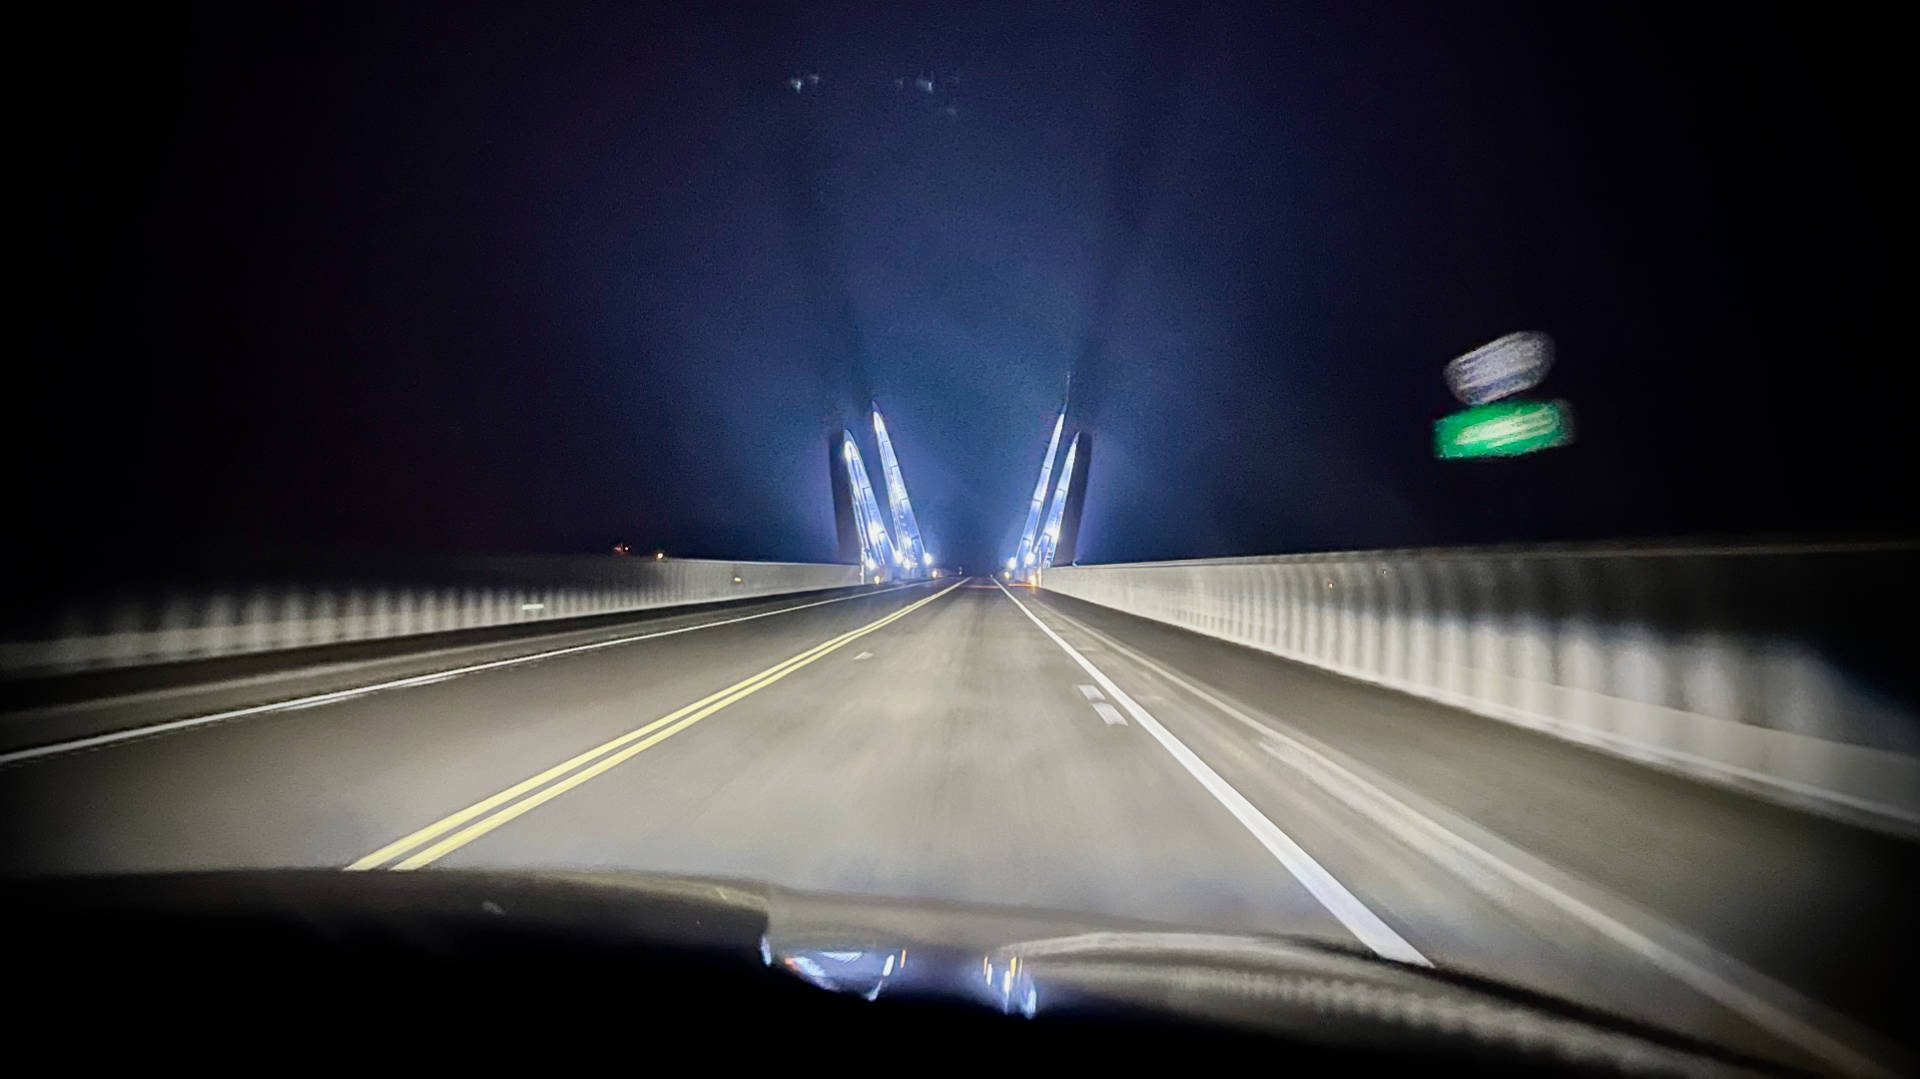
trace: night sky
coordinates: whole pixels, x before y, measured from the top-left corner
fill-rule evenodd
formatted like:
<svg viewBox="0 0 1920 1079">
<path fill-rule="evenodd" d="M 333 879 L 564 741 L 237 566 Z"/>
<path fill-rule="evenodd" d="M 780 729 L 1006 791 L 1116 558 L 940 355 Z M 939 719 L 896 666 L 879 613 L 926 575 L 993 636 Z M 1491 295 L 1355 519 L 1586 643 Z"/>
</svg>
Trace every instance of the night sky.
<svg viewBox="0 0 1920 1079">
<path fill-rule="evenodd" d="M 1891 211 L 1909 119 L 1897 113 L 1889 36 L 1869 25 L 1790 25 L 1756 9 L 1682 15 L 1657 7 L 1338 5 L 729 5 L 232 7 L 42 25 L 20 39 L 51 72 L 23 97 L 20 321 L 7 450 L 16 481 L 9 558 L 169 556 L 266 548 L 590 552 L 619 541 L 690 556 L 825 560 L 835 556 L 826 438 L 852 426 L 874 459 L 863 403 L 881 401 L 930 547 L 948 563 L 995 564 L 1013 548 L 1054 409 L 1072 372 L 1070 425 L 1094 440 L 1081 561 L 1471 543 L 1692 536 L 1879 536 L 1914 524 L 1902 338 L 1905 212 Z M 1431 421 L 1456 407 L 1440 377 L 1449 357 L 1520 328 L 1553 333 L 1560 358 L 1540 393 L 1570 400 L 1580 427 L 1575 446 L 1497 464 L 1432 460 Z"/>
</svg>

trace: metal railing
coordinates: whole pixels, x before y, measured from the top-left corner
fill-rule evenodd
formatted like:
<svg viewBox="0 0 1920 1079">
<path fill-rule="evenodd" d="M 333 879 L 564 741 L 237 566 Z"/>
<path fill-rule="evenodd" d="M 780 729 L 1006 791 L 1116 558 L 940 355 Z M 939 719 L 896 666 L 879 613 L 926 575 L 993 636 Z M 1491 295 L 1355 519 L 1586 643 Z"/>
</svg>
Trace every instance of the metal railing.
<svg viewBox="0 0 1920 1079">
<path fill-rule="evenodd" d="M 298 581 L 263 579 L 215 585 L 180 585 L 107 591 L 85 599 L 64 600 L 11 625 L 0 643 L 0 671 L 17 676 L 130 666 L 580 617 L 861 585 L 856 565 L 602 558 L 507 558 L 462 560 L 416 572 L 393 570 L 360 578 L 350 572 L 318 573 Z"/>
<path fill-rule="evenodd" d="M 1920 741 L 1911 662 L 1882 628 L 1911 622 L 1916 548 L 1892 544 L 1843 547 L 1586 547 L 1388 551 L 1054 568 L 1044 575 L 1047 589 L 1638 759 L 1817 809 L 1906 830 L 1920 829 Z"/>
</svg>

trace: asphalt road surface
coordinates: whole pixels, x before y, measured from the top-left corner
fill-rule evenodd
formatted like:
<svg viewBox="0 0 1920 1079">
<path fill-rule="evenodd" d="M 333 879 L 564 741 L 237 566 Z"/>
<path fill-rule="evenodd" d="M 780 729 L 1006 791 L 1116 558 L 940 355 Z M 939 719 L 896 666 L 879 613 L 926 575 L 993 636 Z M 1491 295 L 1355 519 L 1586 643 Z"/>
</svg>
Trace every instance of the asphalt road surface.
<svg viewBox="0 0 1920 1079">
<path fill-rule="evenodd" d="M 1758 801 L 1526 731 L 1061 597 L 975 578 L 729 610 L 660 615 L 583 635 L 216 685 L 176 687 L 39 715 L 65 723 L 55 752 L 0 754 L 0 869 L 10 874 L 328 865 L 376 872 L 450 866 L 628 869 L 742 877 L 805 889 L 1070 911 L 1216 930 L 1313 935 L 1415 962 L 1492 976 L 1825 1071 L 1900 1071 L 1912 1066 L 1911 979 L 1920 844 Z M 106 716 L 140 729 L 74 743 Z"/>
</svg>

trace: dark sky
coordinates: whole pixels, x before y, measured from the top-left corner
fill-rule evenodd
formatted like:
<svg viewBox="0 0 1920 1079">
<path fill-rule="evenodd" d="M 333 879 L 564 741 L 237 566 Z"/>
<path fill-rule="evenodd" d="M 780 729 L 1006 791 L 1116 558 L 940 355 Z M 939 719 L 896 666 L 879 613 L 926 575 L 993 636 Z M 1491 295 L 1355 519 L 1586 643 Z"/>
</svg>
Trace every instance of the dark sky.
<svg viewBox="0 0 1920 1079">
<path fill-rule="evenodd" d="M 7 438 L 21 518 L 8 539 L 13 558 L 297 546 L 508 551 L 600 551 L 616 539 L 693 556 L 832 558 L 826 436 L 850 425 L 874 457 L 862 403 L 881 400 L 930 546 L 949 561 L 995 562 L 1012 548 L 1060 389 L 1073 372 L 1071 424 L 1094 439 L 1082 561 L 1392 546 L 1687 535 L 1877 535 L 1913 524 L 1905 391 L 1893 389 L 1906 216 L 1890 196 L 1907 182 L 1890 50 L 1873 26 L 1614 5 L 1312 5 L 624 5 L 232 7 L 46 25 L 25 36 L 49 71 L 24 98 L 22 350 Z M 1571 401 L 1581 428 L 1575 446 L 1499 464 L 1434 462 L 1430 423 L 1455 407 L 1439 375 L 1451 356 L 1517 328 L 1554 333 L 1560 359 L 1542 391 Z"/>
</svg>

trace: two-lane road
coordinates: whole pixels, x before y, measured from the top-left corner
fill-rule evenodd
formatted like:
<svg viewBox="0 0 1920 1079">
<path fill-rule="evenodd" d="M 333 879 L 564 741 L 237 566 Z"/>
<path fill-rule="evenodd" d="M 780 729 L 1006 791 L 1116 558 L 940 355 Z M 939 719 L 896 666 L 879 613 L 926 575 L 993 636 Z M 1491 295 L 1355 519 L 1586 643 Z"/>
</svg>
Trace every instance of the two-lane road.
<svg viewBox="0 0 1920 1079">
<path fill-rule="evenodd" d="M 1871 1003 L 1834 1007 L 1821 971 L 1712 938 L 1679 898 L 1631 895 L 1632 871 L 1579 863 L 1606 839 L 1565 851 L 1526 830 L 1526 807 L 1501 802 L 1504 778 L 1462 786 L 1438 748 L 1402 762 L 1381 722 L 1406 700 L 1187 635 L 1163 638 L 1143 623 L 974 578 L 802 603 L 745 621 L 714 613 L 702 627 L 520 662 L 18 762 L 0 770 L 0 857 L 8 873 L 318 865 L 380 871 L 452 866 L 631 869 L 751 878 L 804 889 L 1042 908 L 1208 929 L 1307 934 L 1401 959 L 1484 973 L 1798 1061 L 1857 1069 L 1898 1025 Z M 1590 792 L 1591 754 L 1473 719 L 1448 744 L 1489 739 L 1481 758 L 1507 753 L 1575 796 Z M 1854 849 L 1834 856 L 1859 889 L 1897 885 L 1913 864 L 1911 843 L 1835 830 Z M 1661 776 L 1648 789 L 1701 813 L 1720 812 L 1725 795 Z M 1748 895 L 1721 912 L 1748 927 L 1780 914 Z M 1624 801 L 1582 811 L 1615 813 L 1622 835 L 1644 825 L 1643 807 Z M 1520 794 L 1546 813 L 1557 811 L 1541 794 Z M 1405 745 L 1435 737 L 1426 719 Z M 1279 690 L 1261 679 L 1309 678 Z"/>
</svg>

